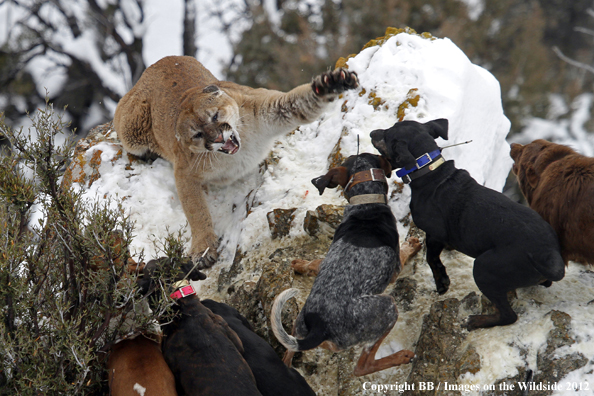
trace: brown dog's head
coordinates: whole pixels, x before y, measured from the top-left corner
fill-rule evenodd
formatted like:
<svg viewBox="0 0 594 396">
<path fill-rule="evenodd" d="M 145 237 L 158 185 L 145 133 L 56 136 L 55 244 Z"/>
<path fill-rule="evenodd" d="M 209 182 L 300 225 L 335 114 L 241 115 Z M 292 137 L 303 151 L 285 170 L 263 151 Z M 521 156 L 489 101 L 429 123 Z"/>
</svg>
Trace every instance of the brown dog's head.
<svg viewBox="0 0 594 396">
<path fill-rule="evenodd" d="M 517 178 L 521 190 L 530 205 L 534 191 L 538 187 L 543 173 L 550 164 L 568 155 L 575 154 L 575 151 L 566 146 L 552 143 L 542 139 L 538 139 L 526 145 L 511 143 L 510 155 L 514 162 L 512 169 Z"/>
<path fill-rule="evenodd" d="M 382 157 L 377 155 L 366 153 L 350 156 L 339 166 L 331 169 L 326 174 L 313 179 L 311 181 L 318 190 L 321 196 L 326 188 L 335 188 L 339 185 L 344 188 L 355 173 L 375 168 L 381 168 L 388 179 L 391 176 L 392 168 L 389 162 Z"/>
<path fill-rule="evenodd" d="M 185 93 L 181 105 L 181 110 L 176 122 L 175 131 L 177 140 L 194 153 L 217 152 L 228 154 L 235 154 L 240 148 L 240 142 L 238 127 L 240 119 L 238 106 L 234 99 L 214 84 L 203 88 L 192 88 Z"/>
</svg>

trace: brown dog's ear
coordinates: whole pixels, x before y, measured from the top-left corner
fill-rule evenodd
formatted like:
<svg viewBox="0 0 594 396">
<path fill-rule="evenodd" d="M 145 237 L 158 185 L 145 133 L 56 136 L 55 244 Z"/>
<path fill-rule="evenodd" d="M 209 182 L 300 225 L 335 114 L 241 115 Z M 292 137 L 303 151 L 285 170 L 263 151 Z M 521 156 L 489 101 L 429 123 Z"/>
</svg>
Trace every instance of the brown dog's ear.
<svg viewBox="0 0 594 396">
<path fill-rule="evenodd" d="M 532 164 L 531 164 L 526 167 L 525 171 L 526 179 L 532 188 L 534 188 L 538 185 L 539 177 L 536 172 Z"/>
<path fill-rule="evenodd" d="M 383 170 L 386 177 L 389 178 L 391 177 L 392 167 L 390 163 L 386 159 L 381 156 L 379 157 L 380 161 L 380 166 L 382 170 Z"/>
<path fill-rule="evenodd" d="M 521 144 L 516 143 L 512 143 L 510 147 L 510 157 L 515 161 L 517 161 L 521 155 L 523 151 L 525 146 Z"/>
<path fill-rule="evenodd" d="M 435 139 L 439 137 L 443 138 L 444 140 L 448 140 L 448 127 L 449 123 L 447 119 L 438 119 L 427 122 L 425 125 L 427 125 L 430 127 L 429 134 Z"/>
<path fill-rule="evenodd" d="M 321 196 L 326 188 L 336 188 L 339 184 L 344 188 L 348 181 L 348 169 L 342 166 L 330 169 L 327 174 L 318 177 L 311 180 L 312 183 L 318 190 Z"/>
</svg>

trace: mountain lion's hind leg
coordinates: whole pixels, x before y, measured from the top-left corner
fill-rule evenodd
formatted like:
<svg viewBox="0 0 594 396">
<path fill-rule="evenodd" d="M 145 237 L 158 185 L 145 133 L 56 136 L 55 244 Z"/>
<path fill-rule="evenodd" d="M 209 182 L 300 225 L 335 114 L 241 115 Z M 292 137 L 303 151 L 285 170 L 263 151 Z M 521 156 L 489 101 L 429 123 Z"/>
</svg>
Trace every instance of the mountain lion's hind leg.
<svg viewBox="0 0 594 396">
<path fill-rule="evenodd" d="M 114 128 L 122 145 L 127 152 L 141 158 L 143 158 L 153 152 L 159 155 L 156 144 L 153 137 L 150 105 L 145 101 L 139 100 L 133 95 L 123 97 L 118 106 L 114 117 L 113 124 Z"/>
</svg>

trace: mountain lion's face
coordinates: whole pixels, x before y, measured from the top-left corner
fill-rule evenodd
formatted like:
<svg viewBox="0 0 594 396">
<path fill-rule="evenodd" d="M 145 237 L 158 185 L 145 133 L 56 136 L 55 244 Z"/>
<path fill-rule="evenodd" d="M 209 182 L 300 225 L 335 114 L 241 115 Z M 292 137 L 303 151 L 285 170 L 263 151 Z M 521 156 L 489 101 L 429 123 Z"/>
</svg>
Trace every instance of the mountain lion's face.
<svg viewBox="0 0 594 396">
<path fill-rule="evenodd" d="M 219 152 L 227 154 L 235 154 L 240 148 L 240 139 L 237 130 L 240 117 L 237 104 L 231 97 L 214 85 L 210 85 L 202 89 L 189 91 L 182 103 L 181 110 L 176 127 L 176 138 L 187 145 L 190 151 L 195 153 L 214 152 Z"/>
</svg>

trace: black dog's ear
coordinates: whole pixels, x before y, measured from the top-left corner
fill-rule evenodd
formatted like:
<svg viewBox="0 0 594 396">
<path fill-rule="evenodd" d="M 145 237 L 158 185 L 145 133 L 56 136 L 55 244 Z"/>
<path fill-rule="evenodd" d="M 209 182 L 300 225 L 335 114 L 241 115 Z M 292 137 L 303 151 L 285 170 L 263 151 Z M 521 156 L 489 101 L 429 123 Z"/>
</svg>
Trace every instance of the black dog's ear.
<svg viewBox="0 0 594 396">
<path fill-rule="evenodd" d="M 447 119 L 438 119 L 427 122 L 425 125 L 427 125 L 430 127 L 429 134 L 435 139 L 439 137 L 443 138 L 444 140 L 448 140 L 448 127 L 449 123 Z"/>
<path fill-rule="evenodd" d="M 387 160 L 383 157 L 381 156 L 379 157 L 380 161 L 380 168 L 383 170 L 386 177 L 389 178 L 391 177 L 392 169 L 392 167 L 388 160 Z"/>
<path fill-rule="evenodd" d="M 137 284 L 140 290 L 142 295 L 146 295 L 150 290 L 154 283 L 153 277 L 157 269 L 164 259 L 165 260 L 167 258 L 160 258 L 158 259 L 153 259 L 147 262 L 144 266 L 141 274 L 137 278 Z"/>
<path fill-rule="evenodd" d="M 311 180 L 312 183 L 318 190 L 321 196 L 326 188 L 336 188 L 339 184 L 344 188 L 348 181 L 348 171 L 344 166 L 340 166 L 335 168 L 330 169 L 327 174 L 318 177 Z"/>
<path fill-rule="evenodd" d="M 197 267 L 191 258 L 184 258 L 181 265 L 181 271 L 184 277 L 187 275 L 188 278 L 194 281 L 202 280 L 206 279 L 206 275 L 197 269 Z"/>
<path fill-rule="evenodd" d="M 390 159 L 389 152 L 388 148 L 385 141 L 385 130 L 373 130 L 370 134 L 372 141 L 373 146 L 378 150 L 383 157 Z"/>
<path fill-rule="evenodd" d="M 394 141 L 392 144 L 392 150 L 393 156 L 390 160 L 390 163 L 395 167 L 400 167 L 404 168 L 409 169 L 416 167 L 416 159 L 409 150 L 407 142 L 401 141 Z"/>
<path fill-rule="evenodd" d="M 203 280 L 204 280 L 208 277 L 206 275 L 197 269 L 195 269 L 190 273 L 189 278 L 194 281 Z"/>
</svg>

